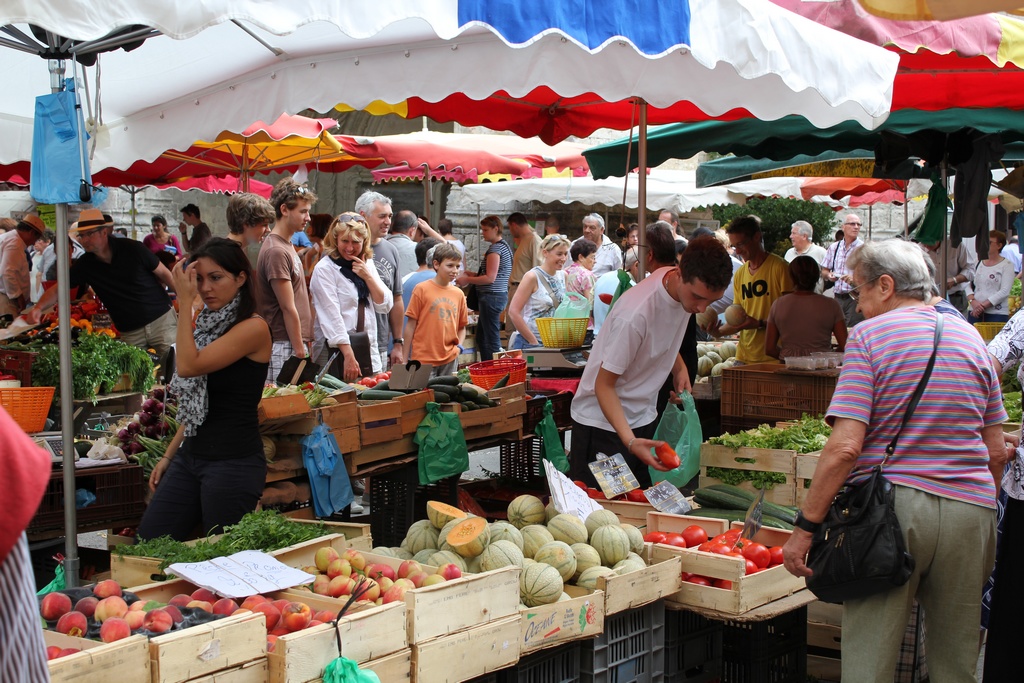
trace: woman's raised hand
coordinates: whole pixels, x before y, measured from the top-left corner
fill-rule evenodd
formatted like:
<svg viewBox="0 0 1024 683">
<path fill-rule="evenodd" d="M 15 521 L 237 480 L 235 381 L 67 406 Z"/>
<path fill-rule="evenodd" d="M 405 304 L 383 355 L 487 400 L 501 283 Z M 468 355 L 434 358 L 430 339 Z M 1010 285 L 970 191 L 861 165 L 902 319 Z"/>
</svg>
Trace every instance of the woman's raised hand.
<svg viewBox="0 0 1024 683">
<path fill-rule="evenodd" d="M 352 261 L 353 265 L 352 268 L 353 272 L 366 281 L 370 279 L 370 274 L 365 261 L 357 257 L 353 257 Z"/>
<path fill-rule="evenodd" d="M 172 273 L 174 280 L 176 297 L 180 300 L 194 301 L 197 296 L 197 284 L 195 268 L 194 264 L 188 264 L 184 259 L 176 263 L 173 269 Z"/>
</svg>

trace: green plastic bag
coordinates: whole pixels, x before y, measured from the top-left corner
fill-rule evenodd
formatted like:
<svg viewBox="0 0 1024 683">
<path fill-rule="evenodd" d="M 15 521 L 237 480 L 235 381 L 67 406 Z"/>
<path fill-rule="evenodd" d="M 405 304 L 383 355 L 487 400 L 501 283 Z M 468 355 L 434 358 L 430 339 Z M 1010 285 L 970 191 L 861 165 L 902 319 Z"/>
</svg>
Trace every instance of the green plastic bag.
<svg viewBox="0 0 1024 683">
<path fill-rule="evenodd" d="M 442 412 L 438 403 L 429 401 L 426 405 L 427 415 L 418 426 L 413 441 L 418 447 L 418 465 L 419 481 L 421 485 L 431 484 L 446 478 L 460 475 L 469 468 L 468 449 L 458 413 Z"/>
<path fill-rule="evenodd" d="M 381 683 L 380 679 L 377 674 L 372 671 L 360 669 L 355 661 L 344 657 L 340 657 L 327 664 L 323 677 L 323 683 Z"/>
<path fill-rule="evenodd" d="M 558 318 L 589 318 L 591 307 L 589 300 L 584 296 L 576 292 L 567 292 L 562 301 L 556 309 L 553 317 Z"/>
<path fill-rule="evenodd" d="M 55 570 L 55 578 L 49 583 L 37 592 L 37 596 L 42 596 L 49 593 L 62 590 L 66 588 L 66 581 L 63 561 L 60 561 Z"/>
<path fill-rule="evenodd" d="M 911 236 L 914 241 L 929 245 L 943 242 L 946 231 L 947 209 L 953 205 L 948 198 L 947 192 L 938 175 L 932 174 L 932 187 L 929 192 L 925 210 L 918 227 Z"/>
<path fill-rule="evenodd" d="M 553 404 L 549 398 L 545 403 L 543 409 L 544 415 L 535 428 L 534 433 L 542 440 L 543 459 L 551 462 L 554 467 L 563 473 L 568 473 L 569 465 L 557 426 L 553 417 Z M 545 476 L 545 470 L 543 464 L 538 462 L 539 476 Z"/>
<path fill-rule="evenodd" d="M 613 295 L 612 301 L 609 305 L 609 312 L 620 297 L 634 285 L 631 276 L 624 270 L 617 270 L 618 285 Z"/>
<path fill-rule="evenodd" d="M 667 405 L 654 434 L 654 440 L 664 441 L 673 447 L 680 459 L 680 466 L 672 470 L 664 472 L 652 468 L 648 468 L 654 484 L 667 480 L 678 488 L 684 487 L 698 474 L 700 465 L 700 448 L 703 438 L 700 421 L 692 395 L 687 391 L 680 395 L 681 405 L 671 403 Z"/>
</svg>

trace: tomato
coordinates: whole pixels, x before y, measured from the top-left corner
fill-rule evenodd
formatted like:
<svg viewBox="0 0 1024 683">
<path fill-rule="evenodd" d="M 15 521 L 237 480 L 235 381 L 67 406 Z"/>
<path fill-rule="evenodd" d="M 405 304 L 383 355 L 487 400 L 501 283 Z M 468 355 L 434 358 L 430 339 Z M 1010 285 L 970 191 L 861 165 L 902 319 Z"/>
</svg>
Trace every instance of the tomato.
<svg viewBox="0 0 1024 683">
<path fill-rule="evenodd" d="M 774 545 L 770 548 L 768 548 L 768 554 L 771 555 L 771 559 L 768 563 L 768 567 L 773 567 L 778 564 L 782 564 L 782 545 Z"/>
<path fill-rule="evenodd" d="M 729 555 L 733 552 L 730 546 L 724 544 L 718 543 L 720 544 L 713 544 L 713 545 L 710 551 L 715 554 L 725 555 Z"/>
<path fill-rule="evenodd" d="M 737 550 L 733 549 L 729 549 L 727 553 L 722 553 L 730 557 L 734 557 L 741 560 L 745 560 L 744 556 Z"/>
<path fill-rule="evenodd" d="M 688 582 L 699 585 L 706 586 L 710 587 L 712 584 L 710 580 L 704 576 L 692 575 L 688 579 L 684 579 Z"/>
<path fill-rule="evenodd" d="M 385 374 L 387 379 L 390 379 L 392 375 L 392 371 L 389 370 L 383 373 L 384 374 Z"/>
<path fill-rule="evenodd" d="M 586 483 L 580 480 L 574 480 L 573 482 L 576 486 L 585 491 L 587 491 L 589 487 L 588 487 Z"/>
<path fill-rule="evenodd" d="M 745 559 L 745 574 L 750 575 L 761 571 L 761 568 L 756 565 L 755 563 L 748 559 Z"/>
<path fill-rule="evenodd" d="M 359 380 L 357 383 L 368 388 L 372 388 L 376 386 L 378 382 L 375 378 L 365 377 Z"/>
<path fill-rule="evenodd" d="M 653 531 L 648 533 L 643 537 L 645 542 L 654 543 L 664 543 L 667 536 L 664 532 Z"/>
<path fill-rule="evenodd" d="M 682 581 L 688 581 L 693 575 L 692 573 L 684 572 L 682 572 L 680 577 Z"/>
<path fill-rule="evenodd" d="M 688 547 L 684 538 L 680 533 L 667 533 L 664 543 L 675 547 L 684 548 Z"/>
<path fill-rule="evenodd" d="M 630 502 L 647 503 L 649 502 L 641 489 L 635 489 L 630 491 L 625 494 L 626 500 Z"/>
<path fill-rule="evenodd" d="M 771 554 L 767 547 L 759 543 L 751 543 L 743 547 L 742 553 L 745 558 L 752 561 L 757 567 L 762 569 L 768 567 L 771 561 Z"/>
<path fill-rule="evenodd" d="M 602 293 L 597 296 L 601 302 L 607 305 L 611 304 L 613 299 L 613 295 L 608 293 Z"/>
<path fill-rule="evenodd" d="M 680 464 L 680 460 L 679 457 L 671 446 L 668 443 L 662 442 L 655 448 L 655 453 L 663 465 L 671 469 L 679 468 Z"/>
<path fill-rule="evenodd" d="M 606 499 L 606 497 L 602 491 L 596 489 L 588 488 L 587 491 L 588 496 L 593 499 Z"/>
<path fill-rule="evenodd" d="M 687 547 L 696 547 L 702 544 L 708 540 L 707 532 L 701 527 L 697 525 L 690 525 L 683 530 L 682 534 L 687 543 Z"/>
<path fill-rule="evenodd" d="M 382 373 L 375 374 L 374 379 L 378 381 L 378 382 L 387 380 L 390 378 L 389 377 L 388 373 Z"/>
<path fill-rule="evenodd" d="M 707 541 L 700 544 L 697 549 L 704 552 L 713 552 L 714 547 L 723 544 L 715 543 L 712 541 Z"/>
<path fill-rule="evenodd" d="M 730 580 L 720 579 L 715 579 L 712 583 L 712 587 L 730 590 L 732 589 L 732 583 Z"/>
</svg>

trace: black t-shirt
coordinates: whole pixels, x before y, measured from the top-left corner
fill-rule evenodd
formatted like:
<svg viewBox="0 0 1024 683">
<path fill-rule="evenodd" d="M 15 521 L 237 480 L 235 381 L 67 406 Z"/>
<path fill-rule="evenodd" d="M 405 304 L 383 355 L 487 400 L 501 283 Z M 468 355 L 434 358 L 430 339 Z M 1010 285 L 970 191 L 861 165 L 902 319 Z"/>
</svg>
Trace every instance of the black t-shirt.
<svg viewBox="0 0 1024 683">
<path fill-rule="evenodd" d="M 258 407 L 269 364 L 256 362 L 244 357 L 224 368 L 208 374 L 208 411 L 206 419 L 198 428 L 196 435 L 188 440 L 189 452 L 198 458 L 208 460 L 224 460 L 245 457 L 263 452 L 258 422 Z"/>
<path fill-rule="evenodd" d="M 108 310 L 116 327 L 123 332 L 139 329 L 161 317 L 171 308 L 171 301 L 163 285 L 153 271 L 161 264 L 154 253 L 139 242 L 131 239 L 110 237 L 108 241 L 112 252 L 111 263 L 102 262 L 94 253 L 85 253 L 72 264 L 70 278 L 71 286 L 90 286 Z"/>
</svg>

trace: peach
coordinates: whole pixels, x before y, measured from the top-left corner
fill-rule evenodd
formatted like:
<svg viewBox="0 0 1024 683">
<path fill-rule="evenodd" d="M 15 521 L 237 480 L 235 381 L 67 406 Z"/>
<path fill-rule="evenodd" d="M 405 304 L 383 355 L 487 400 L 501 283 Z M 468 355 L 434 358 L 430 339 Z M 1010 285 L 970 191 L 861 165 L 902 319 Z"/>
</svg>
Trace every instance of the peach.
<svg viewBox="0 0 1024 683">
<path fill-rule="evenodd" d="M 278 599 L 271 602 L 277 609 L 283 613 L 284 609 L 291 601 L 284 599 Z"/>
<path fill-rule="evenodd" d="M 332 611 L 328 610 L 322 610 L 317 612 L 313 616 L 313 620 L 319 621 L 322 623 L 329 623 L 334 621 L 337 617 L 336 613 Z"/>
<path fill-rule="evenodd" d="M 350 576 L 353 570 L 352 564 L 348 561 L 343 559 L 336 559 L 329 564 L 327 569 L 326 574 L 331 580 L 341 575 Z"/>
<path fill-rule="evenodd" d="M 418 588 L 422 586 L 425 579 L 429 576 L 426 572 L 418 571 L 408 576 L 407 579 L 413 583 L 414 587 Z"/>
<path fill-rule="evenodd" d="M 322 625 L 324 622 L 314 619 L 312 619 L 309 623 L 306 628 L 312 628 L 315 626 Z"/>
<path fill-rule="evenodd" d="M 268 636 L 273 636 L 276 638 L 281 636 L 288 635 L 290 632 L 285 628 L 281 625 L 279 625 L 272 630 L 268 632 Z"/>
<path fill-rule="evenodd" d="M 168 601 L 168 605 L 173 605 L 179 607 L 185 607 L 188 603 L 192 601 L 192 596 L 185 594 L 177 594 Z"/>
<path fill-rule="evenodd" d="M 450 563 L 439 566 L 436 573 L 442 575 L 447 580 L 451 580 L 459 578 L 462 576 L 462 572 L 458 565 L 451 563 Z"/>
<path fill-rule="evenodd" d="M 312 592 L 319 595 L 329 595 L 328 591 L 328 587 L 333 580 L 325 575 L 317 575 L 312 585 Z"/>
<path fill-rule="evenodd" d="M 183 622 L 183 616 L 180 610 L 177 606 L 173 605 L 168 605 L 161 609 L 168 613 L 172 618 L 173 622 L 176 624 Z"/>
<path fill-rule="evenodd" d="M 134 611 L 130 610 L 126 614 L 124 618 L 128 625 L 130 630 L 134 631 L 143 627 L 144 622 L 147 617 L 147 613 L 140 610 L 136 610 Z"/>
<path fill-rule="evenodd" d="M 126 603 L 121 597 L 115 596 L 111 596 L 100 600 L 96 606 L 94 613 L 94 618 L 102 623 L 113 617 L 119 618 L 123 618 L 128 611 L 128 607 Z"/>
<path fill-rule="evenodd" d="M 172 629 L 174 622 L 172 617 L 166 610 L 157 608 L 149 611 L 145 615 L 144 628 L 152 633 L 165 633 Z"/>
<path fill-rule="evenodd" d="M 379 586 L 382 594 L 392 587 L 394 581 L 386 576 L 376 580 Z"/>
<path fill-rule="evenodd" d="M 103 642 L 108 643 L 114 642 L 131 636 L 131 631 L 125 619 L 118 617 L 111 617 L 103 622 L 100 631 L 100 638 Z"/>
<path fill-rule="evenodd" d="M 76 654 L 82 651 L 80 648 L 65 648 L 60 650 L 58 657 L 63 657 L 71 655 Z"/>
<path fill-rule="evenodd" d="M 62 649 L 58 646 L 49 646 L 46 648 L 47 660 L 51 660 L 55 659 L 60 656 Z"/>
<path fill-rule="evenodd" d="M 359 551 L 353 548 L 347 548 L 341 555 L 342 559 L 347 559 L 355 571 L 363 571 L 366 566 L 366 559 Z"/>
<path fill-rule="evenodd" d="M 212 614 L 213 606 L 210 602 L 201 600 L 192 600 L 185 606 L 186 608 L 199 609 L 203 610 Z"/>
<path fill-rule="evenodd" d="M 314 557 L 314 563 L 317 569 L 321 572 L 325 572 L 329 564 L 333 561 L 339 559 L 339 555 L 333 547 L 327 546 L 326 547 L 322 547 L 317 550 Z"/>
<path fill-rule="evenodd" d="M 355 583 L 350 577 L 340 575 L 331 580 L 327 587 L 327 595 L 335 598 L 351 594 Z"/>
<path fill-rule="evenodd" d="M 420 563 L 413 560 L 405 560 L 400 564 L 397 574 L 397 578 L 406 578 L 410 575 L 422 571 Z"/>
<path fill-rule="evenodd" d="M 442 575 L 438 574 L 431 574 L 426 577 L 421 583 L 421 587 L 425 587 L 442 583 L 446 582 L 446 579 Z"/>
<path fill-rule="evenodd" d="M 87 617 L 93 617 L 96 606 L 100 600 L 93 596 L 89 596 L 80 599 L 74 606 L 74 610 L 82 613 Z"/>
<path fill-rule="evenodd" d="M 252 613 L 252 610 L 241 608 L 237 609 L 230 614 L 232 615 L 245 614 Z"/>
<path fill-rule="evenodd" d="M 213 614 L 229 615 L 241 607 L 233 600 L 229 598 L 223 598 L 213 603 Z"/>
<path fill-rule="evenodd" d="M 71 611 L 59 618 L 56 625 L 55 630 L 60 633 L 72 636 L 80 637 L 84 637 L 88 629 L 88 621 L 85 615 L 76 611 Z"/>
<path fill-rule="evenodd" d="M 275 635 L 271 635 L 267 634 L 267 652 L 273 652 L 276 645 L 276 642 L 279 636 Z"/>
<path fill-rule="evenodd" d="M 268 632 L 272 631 L 280 620 L 281 614 L 280 610 L 270 602 L 265 602 L 255 605 L 252 609 L 254 613 L 261 613 L 265 615 L 266 623 L 266 628 Z"/>
<path fill-rule="evenodd" d="M 397 582 L 383 595 L 383 600 L 384 604 L 395 602 L 400 602 L 404 601 L 406 593 L 409 589 L 405 584 Z"/>
<path fill-rule="evenodd" d="M 285 628 L 290 632 L 295 632 L 303 629 L 307 627 L 311 621 L 312 615 L 310 607 L 304 603 L 298 602 L 289 602 L 282 612 L 282 622 Z"/>
<path fill-rule="evenodd" d="M 145 612 L 146 601 L 140 599 L 132 603 L 128 608 L 129 613 L 136 611 L 141 612 Z"/>
<path fill-rule="evenodd" d="M 302 571 L 315 576 L 321 572 L 316 566 L 305 566 L 301 568 L 301 572 Z"/>
<path fill-rule="evenodd" d="M 264 596 L 260 595 L 253 595 L 248 597 L 241 603 L 240 607 L 246 609 L 252 610 L 254 606 L 260 604 L 268 602 Z"/>
<path fill-rule="evenodd" d="M 366 566 L 365 570 L 366 576 L 375 580 L 379 580 L 383 577 L 387 577 L 393 581 L 397 578 L 395 570 L 391 566 L 381 563 L 374 563 Z"/>
<path fill-rule="evenodd" d="M 96 584 L 96 585 L 93 589 L 93 594 L 101 600 L 105 598 L 114 596 L 118 597 L 122 597 L 122 588 L 117 582 L 111 579 L 107 579 Z"/>
<path fill-rule="evenodd" d="M 191 599 L 195 600 L 208 602 L 212 604 L 218 600 L 218 596 L 210 590 L 203 588 L 199 588 L 191 594 Z"/>
<path fill-rule="evenodd" d="M 362 596 L 363 599 L 372 602 L 376 601 L 381 595 L 381 587 L 377 582 L 369 578 L 364 578 L 362 583 L 366 589 Z"/>
<path fill-rule="evenodd" d="M 40 603 L 40 611 L 42 618 L 48 621 L 54 621 L 72 610 L 72 606 L 71 599 L 65 594 L 58 592 L 52 592 L 45 595 Z"/>
</svg>

